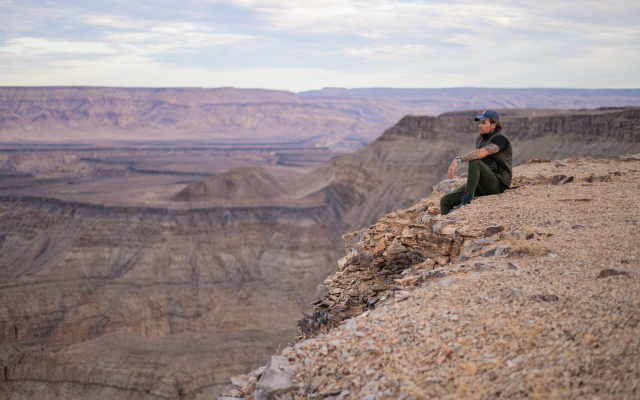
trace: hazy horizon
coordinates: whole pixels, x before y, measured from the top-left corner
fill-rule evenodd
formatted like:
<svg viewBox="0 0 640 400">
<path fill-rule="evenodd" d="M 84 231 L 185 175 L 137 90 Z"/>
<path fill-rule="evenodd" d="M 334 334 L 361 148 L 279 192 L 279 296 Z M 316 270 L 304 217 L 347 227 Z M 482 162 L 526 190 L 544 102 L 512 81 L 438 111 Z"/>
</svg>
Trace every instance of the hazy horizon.
<svg viewBox="0 0 640 400">
<path fill-rule="evenodd" d="M 116 89 L 120 88 L 125 89 L 201 89 L 205 90 L 226 89 L 253 90 L 280 91 L 301 94 L 331 90 L 355 91 L 366 90 L 418 91 L 423 90 L 427 91 L 468 89 L 491 90 L 504 90 L 511 91 L 524 90 L 559 91 L 563 90 L 580 91 L 633 91 L 640 90 L 640 86 L 636 87 L 624 87 L 616 88 L 610 87 L 588 88 L 562 87 L 485 87 L 463 86 L 441 87 L 329 87 L 325 87 L 314 89 L 295 91 L 283 89 L 271 89 L 260 87 L 245 87 L 223 86 L 212 87 L 196 86 L 147 86 L 105 85 L 6 85 L 0 84 L 0 88 L 52 88 L 56 87 L 65 88 L 111 88 Z"/>
</svg>

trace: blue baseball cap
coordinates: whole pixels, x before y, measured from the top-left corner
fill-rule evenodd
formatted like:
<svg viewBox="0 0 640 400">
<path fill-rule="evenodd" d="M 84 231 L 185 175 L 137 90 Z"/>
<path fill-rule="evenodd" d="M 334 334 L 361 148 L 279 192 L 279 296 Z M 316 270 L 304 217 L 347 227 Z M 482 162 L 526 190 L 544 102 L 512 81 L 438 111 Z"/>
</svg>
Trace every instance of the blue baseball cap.
<svg viewBox="0 0 640 400">
<path fill-rule="evenodd" d="M 500 122 L 500 117 L 498 113 L 496 111 L 492 110 L 488 110 L 483 112 L 480 116 L 475 117 L 475 121 L 479 121 L 488 119 L 492 119 L 495 121 Z"/>
</svg>

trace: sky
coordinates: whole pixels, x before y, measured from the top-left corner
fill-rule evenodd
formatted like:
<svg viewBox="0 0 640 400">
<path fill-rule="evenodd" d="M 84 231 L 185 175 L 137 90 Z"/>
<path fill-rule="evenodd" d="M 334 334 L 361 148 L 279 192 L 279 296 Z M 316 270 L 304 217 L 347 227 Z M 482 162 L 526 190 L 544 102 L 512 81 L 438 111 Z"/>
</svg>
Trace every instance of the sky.
<svg viewBox="0 0 640 400">
<path fill-rule="evenodd" d="M 133 87 L 227 87 L 277 89 L 297 92 L 332 87 L 356 88 L 369 87 L 423 88 L 464 87 L 521 88 L 640 88 L 640 1 L 550 1 L 546 0 L 489 2 L 474 1 L 304 0 L 194 0 L 56 1 L 0 0 L 0 86 L 28 86 L 79 85 Z"/>
</svg>

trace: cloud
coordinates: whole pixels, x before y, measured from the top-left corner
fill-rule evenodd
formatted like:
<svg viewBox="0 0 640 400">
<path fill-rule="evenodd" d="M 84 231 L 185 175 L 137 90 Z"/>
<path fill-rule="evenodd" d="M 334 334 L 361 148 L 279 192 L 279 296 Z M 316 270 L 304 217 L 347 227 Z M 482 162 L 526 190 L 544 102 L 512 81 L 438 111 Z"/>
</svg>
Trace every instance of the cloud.
<svg viewBox="0 0 640 400">
<path fill-rule="evenodd" d="M 77 20 L 81 23 L 98 28 L 108 28 L 129 31 L 136 31 L 148 28 L 151 22 L 143 20 L 130 18 L 114 15 L 79 15 Z"/>
<path fill-rule="evenodd" d="M 27 57 L 36 55 L 49 54 L 114 54 L 118 53 L 118 49 L 107 43 L 98 43 L 75 41 L 52 41 L 45 39 L 39 38 L 21 37 L 23 38 L 12 39 L 3 44 L 0 52 L 0 56 L 5 55 L 11 57 Z"/>
<path fill-rule="evenodd" d="M 327 86 L 387 86 L 418 87 L 483 85 L 515 87 L 547 86 L 596 87 L 639 87 L 640 79 L 632 68 L 640 61 L 640 4 L 636 1 L 582 1 L 562 2 L 542 0 L 536 2 L 514 1 L 483 2 L 473 1 L 309 0 L 243 0 L 127 1 L 119 0 L 97 3 L 77 1 L 36 3 L 28 0 L 19 2 L 0 1 L 0 82 L 18 78 L 20 71 L 28 71 L 33 82 L 56 78 L 56 84 L 76 84 L 82 75 L 82 84 L 105 84 L 104 70 L 124 71 L 129 64 L 155 73 L 140 77 L 140 83 L 155 79 L 155 86 L 192 84 L 195 76 L 197 82 L 243 87 L 250 86 L 303 90 Z M 70 68 L 84 68 L 81 75 L 66 74 Z M 501 76 L 499 82 L 486 76 Z"/>
</svg>

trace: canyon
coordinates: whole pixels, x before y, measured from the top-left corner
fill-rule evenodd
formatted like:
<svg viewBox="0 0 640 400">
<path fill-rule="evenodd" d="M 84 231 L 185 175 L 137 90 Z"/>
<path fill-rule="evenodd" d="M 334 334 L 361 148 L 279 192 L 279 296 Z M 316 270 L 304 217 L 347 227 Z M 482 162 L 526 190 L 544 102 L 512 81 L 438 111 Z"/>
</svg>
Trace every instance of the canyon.
<svg viewBox="0 0 640 400">
<path fill-rule="evenodd" d="M 498 89 L 476 88 L 422 89 L 348 89 L 330 88 L 300 93 L 270 90 L 222 88 L 211 89 L 193 88 L 119 88 L 97 87 L 0 87 L 0 143 L 36 143 L 47 144 L 135 142 L 207 143 L 216 142 L 292 142 L 317 147 L 327 147 L 336 152 L 351 152 L 369 143 L 407 114 L 435 116 L 451 111 L 486 108 L 592 109 L 603 107 L 640 106 L 640 89 L 609 89 L 589 90 L 567 89 Z"/>
<path fill-rule="evenodd" d="M 36 138 L 44 121 L 17 120 L 2 133 L 13 132 L 0 150 L 0 335 L 1 386 L 9 398 L 64 396 L 80 398 L 101 397 L 136 399 L 215 399 L 227 385 L 229 377 L 255 369 L 295 337 L 297 320 L 315 297 L 316 286 L 335 270 L 335 262 L 344 255 L 341 234 L 368 226 L 387 213 L 411 205 L 426 196 L 443 177 L 453 157 L 472 149 L 476 132 L 472 118 L 479 110 L 452 111 L 436 117 L 399 114 L 382 135 L 363 133 L 356 142 L 369 144 L 350 154 L 344 154 L 350 145 L 332 147 L 326 142 L 277 134 L 246 140 L 178 141 L 177 132 L 191 132 L 195 125 L 185 122 L 184 129 L 167 129 L 159 141 L 143 141 L 157 121 L 144 126 L 119 122 L 118 135 L 109 126 L 110 141 L 92 143 L 18 142 L 16 137 Z M 535 158 L 565 158 L 571 156 L 598 156 L 640 152 L 640 107 L 612 107 L 594 110 L 499 109 L 518 165 Z M 100 118 L 89 112 L 86 128 L 78 125 L 78 135 Z M 303 97 L 280 92 L 270 100 L 289 99 Z M 67 126 L 52 123 L 50 133 L 67 132 Z M 332 143 L 345 143 L 347 136 L 335 136 Z M 120 141 L 125 137 L 141 142 Z"/>
</svg>

